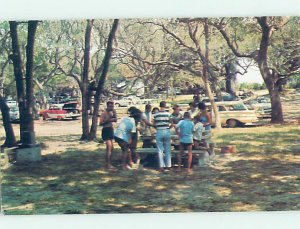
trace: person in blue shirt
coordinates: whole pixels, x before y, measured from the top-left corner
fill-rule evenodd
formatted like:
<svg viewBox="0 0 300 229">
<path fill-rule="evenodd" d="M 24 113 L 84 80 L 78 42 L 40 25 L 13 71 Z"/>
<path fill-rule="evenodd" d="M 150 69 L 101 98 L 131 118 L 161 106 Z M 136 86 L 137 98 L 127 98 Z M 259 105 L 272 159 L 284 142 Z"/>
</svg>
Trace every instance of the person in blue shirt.
<svg viewBox="0 0 300 229">
<path fill-rule="evenodd" d="M 136 109 L 129 109 L 130 115 L 129 117 L 124 117 L 119 124 L 114 133 L 114 138 L 117 143 L 118 143 L 122 150 L 122 165 L 123 169 L 131 169 L 132 163 L 131 151 L 131 147 L 132 139 L 137 131 L 136 123 L 139 119 L 140 120 L 141 113 L 138 109 L 134 108 Z M 128 159 L 129 161 L 129 166 L 128 163 Z"/>
<path fill-rule="evenodd" d="M 181 169 L 182 159 L 182 155 L 184 151 L 184 150 L 188 150 L 188 172 L 190 173 L 192 170 L 192 152 L 193 136 L 194 124 L 191 119 L 191 115 L 190 112 L 185 112 L 184 115 L 184 119 L 179 122 L 176 126 L 176 131 L 179 137 L 180 143 L 180 152 L 178 156 L 178 166 L 180 171 Z"/>
</svg>

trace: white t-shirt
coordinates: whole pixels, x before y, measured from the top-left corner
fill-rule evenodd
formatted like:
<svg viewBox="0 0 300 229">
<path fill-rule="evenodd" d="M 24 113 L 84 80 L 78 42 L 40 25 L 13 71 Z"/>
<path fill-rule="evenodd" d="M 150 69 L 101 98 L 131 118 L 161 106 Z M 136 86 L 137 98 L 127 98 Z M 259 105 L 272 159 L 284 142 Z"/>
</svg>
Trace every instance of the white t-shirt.
<svg viewBox="0 0 300 229">
<path fill-rule="evenodd" d="M 205 128 L 201 122 L 199 122 L 195 124 L 193 132 L 193 139 L 194 139 L 199 141 L 203 139 L 203 132 L 205 132 Z"/>
<path fill-rule="evenodd" d="M 143 122 L 141 122 L 141 128 L 142 126 L 141 133 L 142 135 L 149 136 L 151 135 L 151 131 L 150 126 L 147 125 Z M 142 120 L 147 120 L 150 124 L 152 121 L 152 113 L 150 112 L 148 113 L 143 113 L 142 116 Z"/>
<path fill-rule="evenodd" d="M 123 118 L 116 129 L 114 133 L 114 137 L 115 136 L 127 142 L 128 143 L 130 142 L 131 134 L 136 132 L 136 126 L 134 118 L 130 117 L 127 117 Z"/>
</svg>

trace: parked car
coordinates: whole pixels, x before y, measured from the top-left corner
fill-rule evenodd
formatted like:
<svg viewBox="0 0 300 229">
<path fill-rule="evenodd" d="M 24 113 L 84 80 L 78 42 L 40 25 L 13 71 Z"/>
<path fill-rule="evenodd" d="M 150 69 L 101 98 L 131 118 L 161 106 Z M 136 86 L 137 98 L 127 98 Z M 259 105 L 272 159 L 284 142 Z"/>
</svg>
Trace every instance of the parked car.
<svg viewBox="0 0 300 229">
<path fill-rule="evenodd" d="M 259 118 L 270 118 L 271 116 L 272 109 L 271 106 L 270 98 L 264 97 L 257 97 L 259 98 L 249 100 L 246 102 L 245 102 L 248 106 L 248 108 L 256 110 L 259 114 Z"/>
<path fill-rule="evenodd" d="M 114 100 L 115 107 L 127 107 L 131 106 L 135 104 L 131 98 L 127 98 L 125 97 L 122 99 L 118 100 Z"/>
<path fill-rule="evenodd" d="M 15 122 L 19 120 L 20 116 L 19 112 L 19 108 L 16 106 L 12 106 L 12 108 L 11 106 L 9 110 L 10 120 L 11 122 Z"/>
<path fill-rule="evenodd" d="M 225 101 L 239 101 L 240 99 L 240 98 L 235 96 L 228 93 L 224 93 L 223 91 L 222 96 L 222 100 Z M 205 102 L 210 102 L 209 97 L 202 97 L 202 102 L 207 103 Z M 217 96 L 214 96 L 214 101 L 218 101 L 218 100 Z"/>
<path fill-rule="evenodd" d="M 59 120 L 66 119 L 70 118 L 74 120 L 79 118 L 81 116 L 79 106 L 80 105 L 76 102 L 68 102 L 70 103 L 65 103 L 63 106 L 53 105 L 50 106 L 49 109 L 41 111 L 40 114 L 43 118 L 43 120 L 50 119 L 57 119 Z"/>
<path fill-rule="evenodd" d="M 219 112 L 221 121 L 221 125 L 227 126 L 230 127 L 234 127 L 257 123 L 259 121 L 257 115 L 257 113 L 253 110 L 249 110 L 245 104 L 241 101 L 230 101 L 226 102 L 216 102 Z M 206 103 L 207 106 L 211 113 L 212 121 L 212 125 L 215 125 L 215 116 L 210 103 Z"/>
<path fill-rule="evenodd" d="M 7 100 L 6 103 L 8 107 L 17 107 L 18 103 L 17 105 L 17 101 L 11 100 Z"/>
</svg>

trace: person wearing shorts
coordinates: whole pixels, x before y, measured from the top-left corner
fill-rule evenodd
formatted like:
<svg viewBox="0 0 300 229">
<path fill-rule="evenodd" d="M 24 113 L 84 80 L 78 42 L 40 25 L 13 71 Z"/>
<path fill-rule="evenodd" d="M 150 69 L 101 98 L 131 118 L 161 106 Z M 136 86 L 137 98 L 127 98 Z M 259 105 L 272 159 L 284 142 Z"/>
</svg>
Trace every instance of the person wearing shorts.
<svg viewBox="0 0 300 229">
<path fill-rule="evenodd" d="M 130 116 L 128 117 L 123 118 L 116 129 L 114 133 L 114 138 L 115 140 L 121 148 L 122 152 L 122 165 L 123 169 L 131 169 L 132 163 L 131 151 L 130 146 L 131 148 L 132 135 L 137 132 L 136 125 L 136 121 L 140 115 L 141 113 L 138 109 L 134 109 L 130 110 L 129 108 Z M 129 165 L 128 163 L 129 160 Z"/>
<path fill-rule="evenodd" d="M 176 131 L 179 137 L 180 143 L 180 152 L 178 156 L 178 169 L 181 170 L 182 158 L 182 157 L 184 150 L 188 150 L 188 172 L 190 173 L 192 170 L 192 152 L 193 136 L 194 124 L 191 120 L 191 116 L 190 112 L 185 112 L 184 115 L 184 119 L 179 122 L 176 126 Z"/>
<path fill-rule="evenodd" d="M 106 158 L 107 168 L 110 169 L 115 169 L 112 165 L 112 153 L 114 148 L 113 145 L 114 134 L 113 123 L 117 121 L 117 117 L 116 112 L 114 108 L 114 102 L 108 100 L 107 105 L 107 109 L 101 114 L 100 119 L 100 126 L 102 126 L 102 133 L 101 135 L 104 142 L 105 140 L 106 146 Z"/>
</svg>

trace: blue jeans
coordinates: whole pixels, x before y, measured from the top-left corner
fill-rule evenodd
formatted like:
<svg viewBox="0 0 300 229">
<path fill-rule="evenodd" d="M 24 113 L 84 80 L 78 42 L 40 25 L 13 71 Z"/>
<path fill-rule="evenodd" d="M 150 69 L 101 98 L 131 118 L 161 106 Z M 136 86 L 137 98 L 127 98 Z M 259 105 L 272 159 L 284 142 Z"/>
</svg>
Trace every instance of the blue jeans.
<svg viewBox="0 0 300 229">
<path fill-rule="evenodd" d="M 170 129 L 166 129 L 162 130 L 157 130 L 156 135 L 156 143 L 158 150 L 158 154 L 159 166 L 160 168 L 167 167 L 171 167 L 171 138 Z"/>
</svg>

